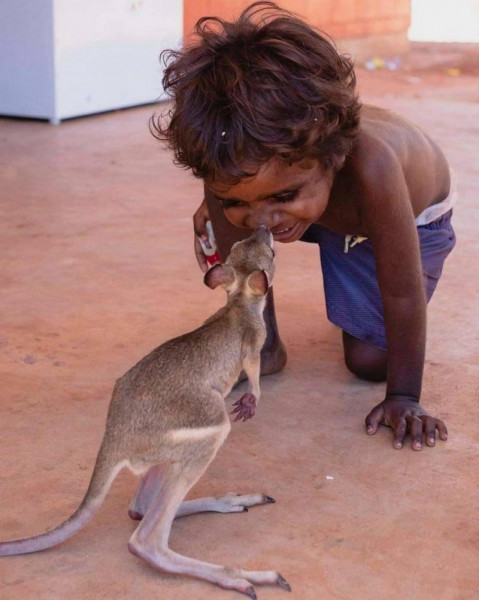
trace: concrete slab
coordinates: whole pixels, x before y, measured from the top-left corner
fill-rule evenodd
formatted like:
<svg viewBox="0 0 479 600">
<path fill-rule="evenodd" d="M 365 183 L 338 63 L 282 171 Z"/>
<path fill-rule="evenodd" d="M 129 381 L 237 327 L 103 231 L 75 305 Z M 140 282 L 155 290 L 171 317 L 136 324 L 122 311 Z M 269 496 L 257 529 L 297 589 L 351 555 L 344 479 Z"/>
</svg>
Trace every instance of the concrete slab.
<svg viewBox="0 0 479 600">
<path fill-rule="evenodd" d="M 394 109 L 420 124 L 442 145 L 460 180 L 460 200 L 454 219 L 458 241 L 430 307 L 423 403 L 449 424 L 450 440 L 418 453 L 408 447 L 396 452 L 387 428 L 370 438 L 364 434 L 364 415 L 382 398 L 383 386 L 358 381 L 343 367 L 339 332 L 326 320 L 316 247 L 302 243 L 279 247 L 275 293 L 281 333 L 290 353 L 286 370 L 262 381 L 263 398 L 256 418 L 246 424 L 236 424 L 214 463 L 192 492 L 191 497 L 263 491 L 275 497 L 278 503 L 235 515 L 203 514 L 175 521 L 172 534 L 172 548 L 197 558 L 253 569 L 277 568 L 292 585 L 292 595 L 273 588 L 257 589 L 260 599 L 389 600 L 471 600 L 479 598 L 478 491 L 478 294 L 479 284 L 477 223 L 479 90 L 477 71 L 448 76 L 441 61 L 430 68 L 413 61 L 395 73 L 358 71 L 362 100 Z M 154 109 L 147 107 L 66 122 L 57 128 L 41 122 L 0 120 L 1 234 L 0 238 L 1 294 L 0 366 L 2 381 L 0 460 L 1 482 L 0 538 L 6 539 L 38 533 L 68 517 L 83 497 L 101 437 L 110 393 L 115 379 L 158 343 L 197 326 L 223 302 L 222 292 L 204 289 L 192 250 L 191 216 L 201 199 L 201 183 L 173 165 L 170 157 L 148 133 L 148 119 Z M 154 571 L 127 552 L 126 543 L 136 525 L 126 515 L 136 478 L 123 471 L 93 523 L 59 547 L 38 554 L 0 559 L 0 598 L 30 600 L 164 598 L 210 600 L 235 596 L 208 584 Z M 240 395 L 233 391 L 228 406 Z"/>
</svg>

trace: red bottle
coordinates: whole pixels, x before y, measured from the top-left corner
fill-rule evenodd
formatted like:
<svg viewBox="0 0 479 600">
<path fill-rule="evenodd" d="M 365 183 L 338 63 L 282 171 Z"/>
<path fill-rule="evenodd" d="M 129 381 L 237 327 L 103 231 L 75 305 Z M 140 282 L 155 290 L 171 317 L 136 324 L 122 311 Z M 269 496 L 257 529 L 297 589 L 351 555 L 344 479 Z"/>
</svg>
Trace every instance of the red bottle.
<svg viewBox="0 0 479 600">
<path fill-rule="evenodd" d="M 203 252 L 210 267 L 216 264 L 221 262 L 217 249 L 211 221 L 208 220 L 206 223 L 206 229 L 208 236 L 208 241 L 205 241 L 200 238 L 199 239 Z"/>
</svg>

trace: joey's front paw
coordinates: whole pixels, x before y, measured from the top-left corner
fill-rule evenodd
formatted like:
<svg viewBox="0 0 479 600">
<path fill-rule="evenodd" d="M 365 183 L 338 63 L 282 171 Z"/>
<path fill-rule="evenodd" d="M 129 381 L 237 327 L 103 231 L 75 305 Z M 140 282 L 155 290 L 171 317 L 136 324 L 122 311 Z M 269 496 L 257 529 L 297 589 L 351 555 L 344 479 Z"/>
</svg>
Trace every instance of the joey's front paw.
<svg viewBox="0 0 479 600">
<path fill-rule="evenodd" d="M 239 400 L 234 403 L 235 408 L 232 412 L 232 414 L 238 413 L 234 421 L 242 420 L 245 421 L 251 418 L 255 415 L 257 401 L 255 396 L 250 393 L 245 393 Z"/>
</svg>

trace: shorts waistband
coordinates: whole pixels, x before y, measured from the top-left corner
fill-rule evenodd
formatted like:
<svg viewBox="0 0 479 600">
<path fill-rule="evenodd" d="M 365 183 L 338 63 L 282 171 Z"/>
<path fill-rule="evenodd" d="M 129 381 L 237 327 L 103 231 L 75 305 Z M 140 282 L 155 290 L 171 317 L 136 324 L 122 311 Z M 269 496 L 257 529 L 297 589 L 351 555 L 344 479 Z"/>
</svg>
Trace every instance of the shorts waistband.
<svg viewBox="0 0 479 600">
<path fill-rule="evenodd" d="M 457 176 L 453 169 L 450 169 L 450 191 L 447 197 L 442 201 L 436 204 L 434 204 L 426 208 L 415 220 L 417 226 L 423 226 L 435 221 L 440 217 L 448 212 L 456 204 L 458 199 L 457 186 Z"/>
</svg>

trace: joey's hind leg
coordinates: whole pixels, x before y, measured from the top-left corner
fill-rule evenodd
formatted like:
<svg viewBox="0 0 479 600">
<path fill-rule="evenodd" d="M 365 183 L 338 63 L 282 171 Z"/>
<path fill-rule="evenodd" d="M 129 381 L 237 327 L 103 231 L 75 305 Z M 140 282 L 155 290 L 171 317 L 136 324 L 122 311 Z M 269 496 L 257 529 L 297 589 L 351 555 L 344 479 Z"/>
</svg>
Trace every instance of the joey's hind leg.
<svg viewBox="0 0 479 600">
<path fill-rule="evenodd" d="M 220 497 L 211 497 L 195 499 L 182 502 L 174 518 L 179 518 L 185 516 L 202 512 L 211 512 L 230 513 L 247 512 L 249 507 L 271 503 L 275 503 L 274 499 L 262 493 L 243 495 L 239 495 L 232 492 Z"/>
<path fill-rule="evenodd" d="M 250 506 L 275 502 L 272 498 L 263 494 L 253 494 L 241 496 L 233 493 L 229 493 L 221 497 L 211 497 L 189 500 L 182 502 L 175 517 L 176 518 L 202 512 L 219 512 L 223 513 L 232 512 L 246 512 Z M 145 514 L 150 504 L 162 486 L 165 465 L 153 465 L 141 479 L 135 495 L 130 504 L 128 514 L 132 520 L 141 520 Z"/>
<path fill-rule="evenodd" d="M 166 466 L 157 464 L 151 467 L 143 477 L 142 477 L 135 495 L 130 504 L 128 512 L 130 518 L 137 520 L 141 520 L 146 512 L 149 505 L 160 489 L 162 484 L 165 467 Z"/>
<path fill-rule="evenodd" d="M 175 516 L 177 518 L 193 514 L 204 512 L 234 513 L 247 511 L 249 507 L 271 503 L 275 503 L 274 499 L 262 493 L 243 495 L 239 495 L 234 493 L 230 493 L 220 497 L 209 497 L 183 501 L 180 505 Z M 130 505 L 128 513 L 130 517 L 135 520 L 141 520 L 146 512 L 150 504 L 160 489 L 163 481 L 165 466 L 161 465 L 155 465 L 144 475 L 140 482 L 137 492 Z"/>
<path fill-rule="evenodd" d="M 248 595 L 252 599 L 256 598 L 253 584 L 277 584 L 289 591 L 289 586 L 279 573 L 272 571 L 247 571 L 240 569 L 232 569 L 186 557 L 171 550 L 168 546 L 168 542 L 172 523 L 184 497 L 190 488 L 194 485 L 206 468 L 214 454 L 208 458 L 206 456 L 201 465 L 195 456 L 196 465 L 172 463 L 165 474 L 161 488 L 151 502 L 142 520 L 130 539 L 129 548 L 132 553 L 142 558 L 153 567 L 168 572 L 192 576 L 212 582 L 226 589 L 232 589 Z"/>
</svg>

